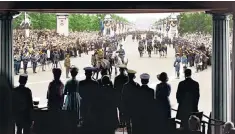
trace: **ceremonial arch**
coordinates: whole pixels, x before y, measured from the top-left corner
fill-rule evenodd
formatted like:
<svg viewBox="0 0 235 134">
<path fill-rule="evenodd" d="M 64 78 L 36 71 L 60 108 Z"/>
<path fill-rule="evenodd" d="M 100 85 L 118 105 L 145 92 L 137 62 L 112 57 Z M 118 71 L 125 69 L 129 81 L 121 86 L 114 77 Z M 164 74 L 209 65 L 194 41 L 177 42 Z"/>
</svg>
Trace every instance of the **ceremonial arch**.
<svg viewBox="0 0 235 134">
<path fill-rule="evenodd" d="M 0 96 L 1 94 L 0 103 L 1 108 L 0 117 L 0 131 L 7 134 L 12 133 L 11 124 L 11 95 L 10 91 L 13 86 L 14 81 L 13 74 L 13 55 L 12 32 L 12 17 L 20 12 L 18 11 L 38 11 L 42 12 L 71 13 L 155 13 L 178 12 L 204 11 L 207 13 L 212 15 L 213 19 L 213 44 L 212 49 L 213 53 L 212 66 L 212 103 L 212 119 L 214 119 L 221 121 L 227 121 L 227 116 L 228 110 L 231 114 L 231 121 L 235 122 L 235 85 L 233 81 L 235 80 L 235 51 L 234 42 L 232 47 L 233 56 L 231 57 L 232 61 L 232 78 L 231 87 L 229 84 L 229 76 L 230 62 L 228 41 L 229 29 L 228 19 L 227 14 L 234 14 L 234 10 L 235 2 L 97 2 L 89 2 L 0 2 L 0 42 L 1 40 L 0 49 L 0 74 L 2 78 L 9 82 L 9 84 L 5 83 L 1 83 Z M 221 126 L 215 129 L 214 133 L 221 133 Z M 231 97 L 231 102 L 227 103 L 227 97 Z M 231 89 L 231 96 L 228 96 L 227 93 Z M 231 105 L 231 109 L 227 109 L 228 105 Z M 235 37 L 233 33 L 233 41 Z"/>
</svg>

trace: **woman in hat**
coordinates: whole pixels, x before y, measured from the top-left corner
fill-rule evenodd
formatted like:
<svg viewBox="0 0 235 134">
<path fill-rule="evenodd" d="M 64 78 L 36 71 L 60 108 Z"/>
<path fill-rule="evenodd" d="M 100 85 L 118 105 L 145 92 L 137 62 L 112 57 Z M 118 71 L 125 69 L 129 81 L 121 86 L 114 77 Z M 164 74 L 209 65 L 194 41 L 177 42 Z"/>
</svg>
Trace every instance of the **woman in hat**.
<svg viewBox="0 0 235 134">
<path fill-rule="evenodd" d="M 65 84 L 64 93 L 65 97 L 66 95 L 64 106 L 63 108 L 66 110 L 72 111 L 76 111 L 77 115 L 77 119 L 79 119 L 80 111 L 79 113 L 80 101 L 81 97 L 80 97 L 78 88 L 79 86 L 79 82 L 80 81 L 76 80 L 76 77 L 78 73 L 78 68 L 74 67 L 71 67 L 70 74 L 71 72 L 72 79 L 67 81 L 67 83 Z"/>
<path fill-rule="evenodd" d="M 169 84 L 167 83 L 168 79 L 167 73 L 163 72 L 161 74 L 157 75 L 158 80 L 162 82 L 158 84 L 157 83 L 155 96 L 157 108 L 157 116 L 159 129 L 163 128 L 165 129 L 161 131 L 163 131 L 168 130 L 164 128 L 166 128 L 168 123 L 168 119 L 171 118 L 171 107 L 169 99 L 170 91 L 171 93 L 171 88 Z"/>
<path fill-rule="evenodd" d="M 102 85 L 99 92 L 100 96 L 99 103 L 97 103 L 99 106 L 99 110 L 97 114 L 99 114 L 98 118 L 99 122 L 98 126 L 99 130 L 105 134 L 114 134 L 118 126 L 118 115 L 117 111 L 118 105 L 118 92 L 111 86 L 110 85 L 110 79 L 108 75 L 106 75 L 101 78 Z"/>
</svg>

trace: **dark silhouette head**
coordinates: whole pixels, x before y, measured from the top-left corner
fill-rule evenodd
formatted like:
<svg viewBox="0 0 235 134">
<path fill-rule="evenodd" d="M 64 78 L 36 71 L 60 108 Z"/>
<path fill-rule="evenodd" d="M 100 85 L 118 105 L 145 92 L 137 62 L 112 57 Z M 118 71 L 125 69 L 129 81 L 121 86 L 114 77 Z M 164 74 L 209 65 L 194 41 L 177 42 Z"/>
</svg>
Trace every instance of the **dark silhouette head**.
<svg viewBox="0 0 235 134">
<path fill-rule="evenodd" d="M 107 75 L 107 69 L 102 69 L 101 72 L 102 77 L 103 76 Z"/>
<path fill-rule="evenodd" d="M 146 73 L 144 73 L 140 75 L 141 82 L 143 85 L 147 85 L 149 82 L 150 75 Z"/>
<path fill-rule="evenodd" d="M 157 75 L 157 77 L 159 80 L 159 81 L 163 82 L 167 82 L 168 80 L 168 76 L 166 72 L 162 72 L 161 74 Z"/>
<path fill-rule="evenodd" d="M 130 81 L 134 80 L 136 76 L 135 77 L 136 71 L 128 69 L 127 71 L 129 80 Z"/>
<path fill-rule="evenodd" d="M 184 74 L 185 74 L 185 78 L 191 77 L 192 74 L 191 69 L 185 69 Z"/>
<path fill-rule="evenodd" d="M 94 68 L 92 67 L 86 67 L 84 68 L 85 72 L 86 78 L 91 78 L 92 74 L 93 74 Z"/>
<path fill-rule="evenodd" d="M 126 65 L 122 64 L 118 66 L 120 67 L 119 68 L 120 74 L 124 74 L 124 73 L 126 69 Z"/>
<path fill-rule="evenodd" d="M 74 78 L 77 76 L 78 72 L 78 68 L 74 66 L 74 67 L 71 68 L 70 73 L 73 79 Z"/>
<path fill-rule="evenodd" d="M 28 79 L 28 75 L 26 74 L 21 74 L 19 77 L 19 81 L 20 85 L 25 85 L 26 84 Z"/>
<path fill-rule="evenodd" d="M 53 71 L 54 80 L 60 80 L 61 74 L 62 72 L 60 68 L 53 68 L 52 73 Z"/>
<path fill-rule="evenodd" d="M 109 76 L 105 75 L 104 75 L 101 80 L 102 84 L 105 85 L 109 85 L 110 84 L 110 80 Z"/>
</svg>

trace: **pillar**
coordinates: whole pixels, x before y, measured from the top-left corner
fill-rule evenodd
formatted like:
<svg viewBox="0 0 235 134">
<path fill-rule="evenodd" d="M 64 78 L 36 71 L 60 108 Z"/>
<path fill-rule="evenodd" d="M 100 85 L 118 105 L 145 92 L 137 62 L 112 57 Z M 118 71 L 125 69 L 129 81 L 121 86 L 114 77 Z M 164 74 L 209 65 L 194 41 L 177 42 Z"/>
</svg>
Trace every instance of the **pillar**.
<svg viewBox="0 0 235 134">
<path fill-rule="evenodd" d="M 229 56 L 229 20 L 227 14 L 219 13 L 211 13 L 213 17 L 213 32 L 212 55 L 212 118 L 215 119 L 223 121 L 227 121 L 227 94 L 229 87 L 229 69 L 230 65 Z M 222 126 L 218 126 L 213 129 L 214 133 L 215 134 L 222 134 Z"/>
<path fill-rule="evenodd" d="M 17 13 L 17 12 L 7 12 L 3 13 L 0 13 L 0 82 L 1 80 L 0 87 L 0 133 L 4 133 L 8 134 L 13 133 L 13 128 L 11 104 L 11 89 L 13 88 L 14 82 L 13 60 L 13 48 L 12 39 L 13 41 L 12 35 L 13 37 L 12 21 L 13 15 Z"/>
<path fill-rule="evenodd" d="M 235 110 L 235 28 L 234 30 L 235 26 L 235 20 L 234 22 L 235 18 L 235 13 L 233 13 L 233 35 L 232 46 L 232 50 L 231 61 L 232 59 L 231 66 L 231 72 L 232 70 L 231 77 L 231 89 L 230 93 L 231 98 L 230 100 L 231 102 L 230 105 L 231 103 L 230 108 L 231 108 L 230 111 L 231 120 L 234 124 L 235 122 L 235 112 L 234 114 Z"/>
</svg>

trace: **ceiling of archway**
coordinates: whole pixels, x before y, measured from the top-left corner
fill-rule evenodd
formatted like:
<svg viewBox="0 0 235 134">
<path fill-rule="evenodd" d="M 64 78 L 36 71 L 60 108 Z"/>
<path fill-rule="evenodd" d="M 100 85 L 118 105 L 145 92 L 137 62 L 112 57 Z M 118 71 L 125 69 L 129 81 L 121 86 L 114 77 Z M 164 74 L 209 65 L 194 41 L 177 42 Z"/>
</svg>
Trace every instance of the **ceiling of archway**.
<svg viewBox="0 0 235 134">
<path fill-rule="evenodd" d="M 201 1 L 183 1 L 179 2 L 175 1 L 145 1 L 101 1 L 103 2 L 95 1 L 73 1 L 69 2 L 65 1 L 34 1 L 36 2 L 30 1 L 0 1 L 0 10 L 7 10 L 30 11 L 51 12 L 55 12 L 78 13 L 152 13 L 175 12 L 185 12 L 202 11 L 219 10 L 223 10 L 231 12 L 235 9 L 235 2 L 231 1 L 209 1 L 205 2 Z"/>
</svg>

